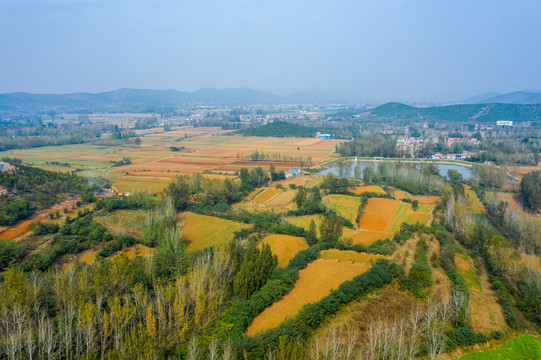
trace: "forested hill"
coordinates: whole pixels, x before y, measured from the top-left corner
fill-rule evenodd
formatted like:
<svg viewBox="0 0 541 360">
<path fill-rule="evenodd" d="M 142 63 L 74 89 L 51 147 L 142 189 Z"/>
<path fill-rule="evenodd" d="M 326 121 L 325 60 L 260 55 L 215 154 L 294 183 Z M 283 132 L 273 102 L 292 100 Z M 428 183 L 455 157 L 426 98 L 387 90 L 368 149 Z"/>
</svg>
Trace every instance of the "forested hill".
<svg viewBox="0 0 541 360">
<path fill-rule="evenodd" d="M 10 226 L 21 220 L 25 219 L 33 215 L 36 210 L 42 210 L 73 196 L 80 195 L 83 201 L 87 201 L 93 197 L 92 192 L 95 188 L 87 186 L 87 179 L 72 174 L 68 174 L 43 170 L 35 167 L 25 166 L 11 159 L 4 159 L 2 160 L 16 166 L 14 171 L 4 171 L 0 172 L 0 188 L 6 189 L 6 193 L 0 196 L 0 226 Z"/>
<path fill-rule="evenodd" d="M 272 137 L 311 137 L 315 136 L 318 130 L 315 128 L 298 125 L 286 122 L 277 121 L 256 127 L 239 130 L 238 133 L 244 135 L 249 136 Z"/>
<path fill-rule="evenodd" d="M 500 120 L 508 120 L 517 122 L 532 121 L 539 121 L 541 118 L 541 104 L 532 104 L 528 105 L 520 104 L 465 104 L 422 108 L 414 107 L 399 103 L 388 103 L 369 110 L 361 114 L 361 118 L 385 119 L 396 119 L 429 121 L 450 121 L 459 122 L 463 121 L 494 122 Z"/>
</svg>

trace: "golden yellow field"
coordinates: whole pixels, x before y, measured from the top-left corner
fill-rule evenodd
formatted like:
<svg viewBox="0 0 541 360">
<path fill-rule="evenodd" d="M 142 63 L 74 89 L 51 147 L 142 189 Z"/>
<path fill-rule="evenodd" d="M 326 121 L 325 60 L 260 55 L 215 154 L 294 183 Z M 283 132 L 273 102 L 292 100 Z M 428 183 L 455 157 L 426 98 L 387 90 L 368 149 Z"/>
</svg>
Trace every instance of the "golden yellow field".
<svg viewBox="0 0 541 360">
<path fill-rule="evenodd" d="M 225 242 L 232 237 L 234 232 L 240 230 L 240 229 L 249 227 L 249 225 L 236 222 L 224 219 L 187 212 L 184 212 L 179 215 L 180 219 L 184 224 L 180 231 L 184 240 L 188 243 L 187 250 L 192 251 L 199 250 Z"/>
<path fill-rule="evenodd" d="M 323 250 L 321 253 L 321 258 L 329 260 L 336 260 L 349 262 L 353 262 L 368 265 L 373 265 L 371 264 L 380 258 L 388 258 L 383 256 L 357 252 L 348 250 L 341 250 L 331 249 L 329 250 Z"/>
<path fill-rule="evenodd" d="M 259 245 L 266 244 L 270 245 L 272 252 L 277 255 L 278 259 L 278 267 L 285 267 L 294 256 L 298 252 L 307 248 L 308 246 L 304 238 L 286 235 L 277 234 L 273 234 L 265 237 Z"/>
<path fill-rule="evenodd" d="M 323 205 L 328 206 L 339 215 L 349 220 L 353 223 L 356 219 L 359 206 L 361 202 L 361 198 L 357 197 L 345 195 L 327 195 L 323 200 Z"/>
<path fill-rule="evenodd" d="M 306 304 L 316 302 L 329 294 L 332 289 L 336 289 L 341 283 L 352 279 L 356 276 L 366 272 L 370 267 L 366 265 L 341 262 L 332 260 L 318 259 L 311 263 L 304 269 L 300 271 L 299 277 L 293 289 L 279 301 L 270 306 L 253 320 L 246 332 L 249 336 L 267 330 L 276 326 L 288 317 L 294 315 Z"/>
<path fill-rule="evenodd" d="M 255 203 L 260 205 L 265 203 L 272 198 L 277 195 L 284 191 L 283 190 L 274 188 L 265 188 L 265 190 L 261 192 L 256 196 L 253 199 Z"/>
<path fill-rule="evenodd" d="M 350 191 L 358 195 L 360 195 L 366 192 L 371 192 L 383 194 L 386 192 L 379 186 L 375 185 L 367 185 L 365 186 L 361 186 L 350 189 Z"/>
</svg>

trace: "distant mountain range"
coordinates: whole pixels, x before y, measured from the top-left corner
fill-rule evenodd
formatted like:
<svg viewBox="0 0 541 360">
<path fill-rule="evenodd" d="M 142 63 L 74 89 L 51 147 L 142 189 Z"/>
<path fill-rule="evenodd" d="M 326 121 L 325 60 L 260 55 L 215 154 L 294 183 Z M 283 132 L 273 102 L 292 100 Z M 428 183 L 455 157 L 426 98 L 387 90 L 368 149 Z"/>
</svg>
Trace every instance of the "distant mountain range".
<svg viewBox="0 0 541 360">
<path fill-rule="evenodd" d="M 394 120 L 416 120 L 428 122 L 443 121 L 462 122 L 466 121 L 485 122 L 495 122 L 499 120 L 509 120 L 517 122 L 530 121 L 541 121 L 541 104 L 504 104 L 500 103 L 478 104 L 464 104 L 443 106 L 427 107 L 415 107 L 399 103 L 387 103 L 369 110 L 360 114 L 360 119 L 379 120 L 383 121 Z"/>
<path fill-rule="evenodd" d="M 361 100 L 353 96 L 322 92 L 300 92 L 285 96 L 281 96 L 248 88 L 229 88 L 221 89 L 206 88 L 191 92 L 185 92 L 174 90 L 121 89 L 109 92 L 95 93 L 48 94 L 12 93 L 0 94 L 0 111 L 29 111 L 44 110 L 67 111 L 157 111 L 185 105 L 241 105 L 260 104 L 264 105 L 281 104 L 337 104 L 360 103 Z"/>
<path fill-rule="evenodd" d="M 458 103 L 467 104 L 496 103 L 505 104 L 541 104 L 541 91 L 537 90 L 527 90 L 523 91 L 519 91 L 503 94 L 492 92 L 487 93 L 483 94 L 464 100 Z"/>
</svg>

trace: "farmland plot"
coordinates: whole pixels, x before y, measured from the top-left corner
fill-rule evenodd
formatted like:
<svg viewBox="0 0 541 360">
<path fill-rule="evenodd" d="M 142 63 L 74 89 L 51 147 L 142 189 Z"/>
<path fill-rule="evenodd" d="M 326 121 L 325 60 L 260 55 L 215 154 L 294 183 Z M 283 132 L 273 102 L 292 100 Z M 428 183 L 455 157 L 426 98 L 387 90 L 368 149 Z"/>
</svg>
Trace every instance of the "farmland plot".
<svg viewBox="0 0 541 360">
<path fill-rule="evenodd" d="M 247 335 L 252 335 L 272 328 L 278 325 L 288 317 L 294 315 L 306 304 L 316 302 L 328 295 L 342 283 L 350 280 L 368 270 L 370 266 L 355 263 L 355 264 L 322 259 L 318 259 L 311 263 L 304 269 L 300 271 L 299 277 L 293 289 L 279 301 L 270 306 L 259 315 L 254 320 L 247 330 Z"/>
</svg>

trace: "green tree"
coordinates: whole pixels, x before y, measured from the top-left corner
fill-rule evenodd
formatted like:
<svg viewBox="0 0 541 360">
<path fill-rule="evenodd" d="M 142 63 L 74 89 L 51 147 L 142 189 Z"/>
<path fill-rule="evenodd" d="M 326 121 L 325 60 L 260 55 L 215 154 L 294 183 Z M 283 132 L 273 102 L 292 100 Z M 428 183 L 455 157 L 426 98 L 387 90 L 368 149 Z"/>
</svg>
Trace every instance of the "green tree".
<svg viewBox="0 0 541 360">
<path fill-rule="evenodd" d="M 317 234 L 316 225 L 313 219 L 312 219 L 310 223 L 308 232 L 306 238 L 308 244 L 311 245 L 317 243 Z"/>
<path fill-rule="evenodd" d="M 297 208 L 301 209 L 306 198 L 306 191 L 304 187 L 301 187 L 297 189 L 297 191 L 294 200 L 297 205 Z"/>
<path fill-rule="evenodd" d="M 461 173 L 458 171 L 454 169 L 448 169 L 447 174 L 448 178 L 454 181 L 461 181 L 463 177 Z"/>
<path fill-rule="evenodd" d="M 321 241 L 333 243 L 339 240 L 342 235 L 343 231 L 343 224 L 341 218 L 333 214 L 329 214 L 331 215 L 326 215 L 320 225 L 320 237 Z"/>
<path fill-rule="evenodd" d="M 165 189 L 165 194 L 172 199 L 174 207 L 178 210 L 184 210 L 188 205 L 190 197 L 190 187 L 186 176 L 176 176 L 173 180 Z"/>
<path fill-rule="evenodd" d="M 361 176 L 361 170 L 360 165 L 357 164 L 354 169 L 354 178 L 357 180 L 359 180 Z"/>
<path fill-rule="evenodd" d="M 534 171 L 524 175 L 521 181 L 521 194 L 524 206 L 528 209 L 535 211 L 541 208 L 541 171 Z"/>
</svg>

